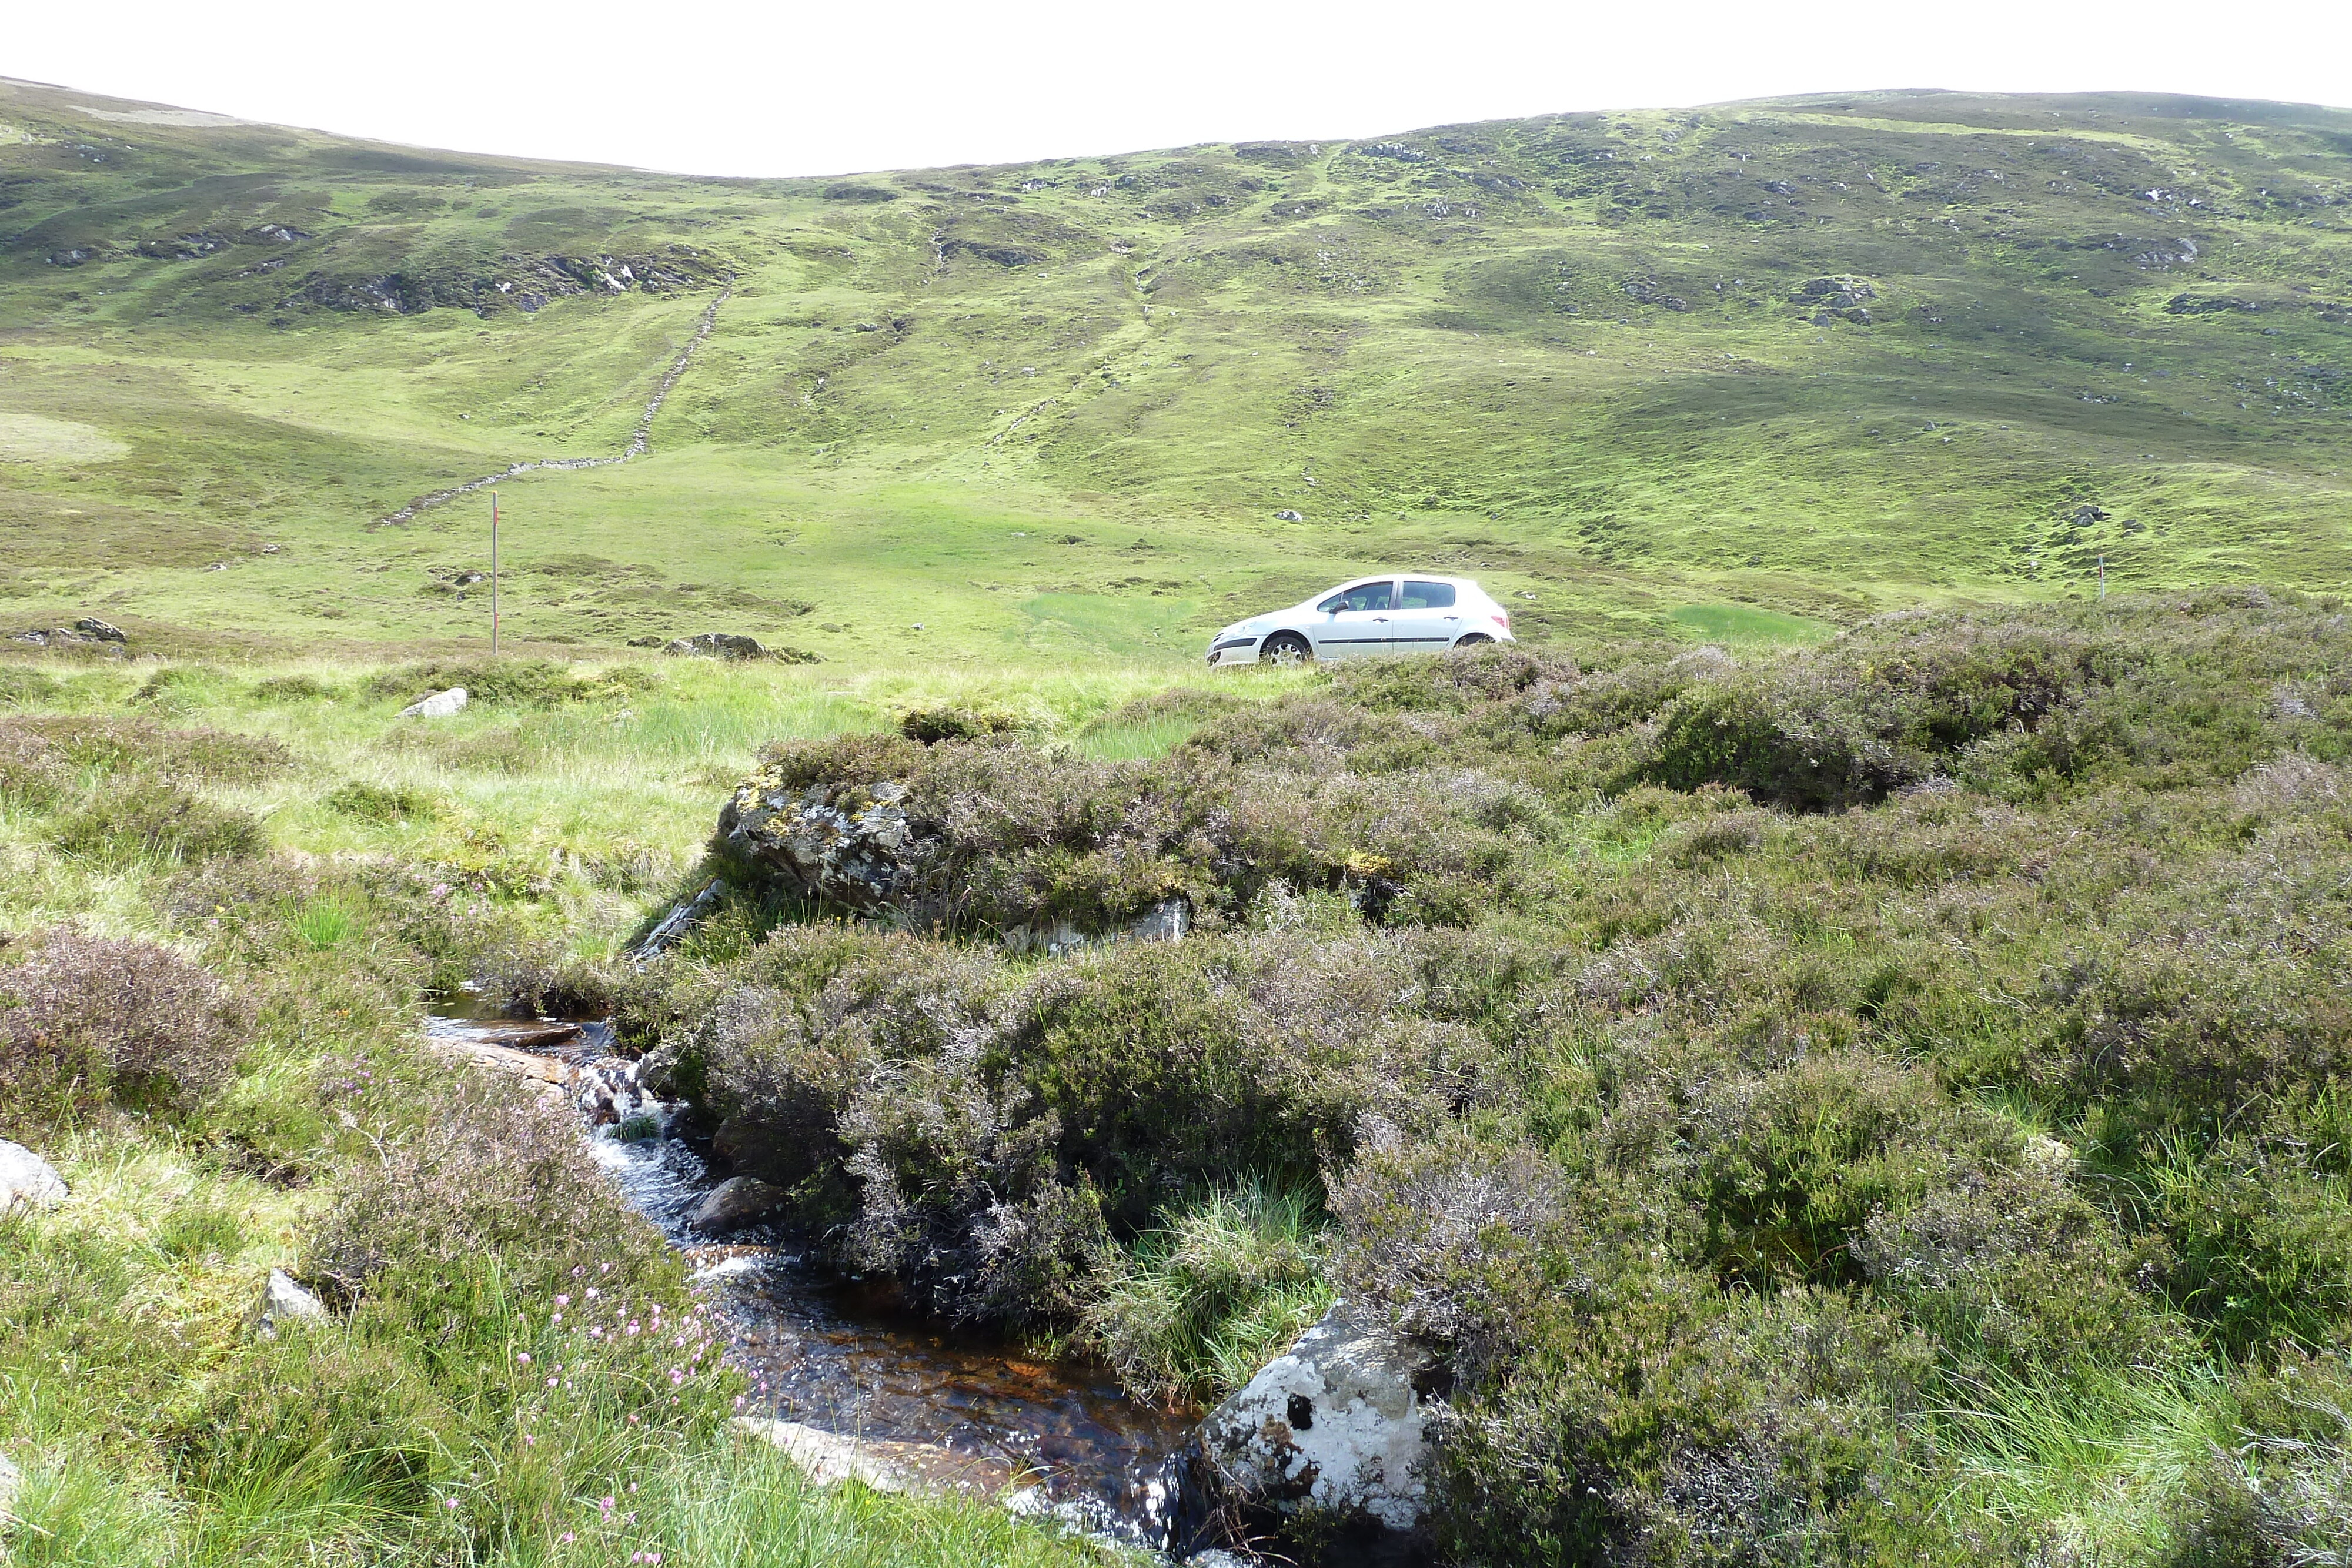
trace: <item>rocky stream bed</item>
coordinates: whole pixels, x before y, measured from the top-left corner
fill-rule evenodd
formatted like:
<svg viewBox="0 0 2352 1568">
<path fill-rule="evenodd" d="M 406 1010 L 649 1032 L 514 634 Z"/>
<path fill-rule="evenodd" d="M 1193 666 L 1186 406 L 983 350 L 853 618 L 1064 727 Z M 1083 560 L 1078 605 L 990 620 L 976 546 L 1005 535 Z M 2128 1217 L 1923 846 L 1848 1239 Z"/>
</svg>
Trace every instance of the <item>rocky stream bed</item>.
<svg viewBox="0 0 2352 1568">
<path fill-rule="evenodd" d="M 1182 1478 L 1199 1412 L 1157 1409 L 1127 1397 L 1105 1367 L 1038 1361 L 986 1334 L 958 1333 L 903 1307 L 887 1283 L 843 1278 L 807 1260 L 783 1236 L 751 1227 L 717 1244 L 689 1219 L 718 1182 L 701 1151 L 666 1132 L 673 1109 L 642 1092 L 602 1021 L 472 1018 L 462 996 L 427 1019 L 427 1037 L 448 1054 L 547 1083 L 583 1111 L 590 1124 L 590 1148 L 632 1203 L 694 1266 L 694 1279 L 729 1329 L 729 1360 L 753 1382 L 744 1421 L 824 1480 L 854 1478 L 886 1490 L 972 1492 L 1135 1547 L 1180 1549 L 1197 1530 L 1185 1517 Z"/>
</svg>

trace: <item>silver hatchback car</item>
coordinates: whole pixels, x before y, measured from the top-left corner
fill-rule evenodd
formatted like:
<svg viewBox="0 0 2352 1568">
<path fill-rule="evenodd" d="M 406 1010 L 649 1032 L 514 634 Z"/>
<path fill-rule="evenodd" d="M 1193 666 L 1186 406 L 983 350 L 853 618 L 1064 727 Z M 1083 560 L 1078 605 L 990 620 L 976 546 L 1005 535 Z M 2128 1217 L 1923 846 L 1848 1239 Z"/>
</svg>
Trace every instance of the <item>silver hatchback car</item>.
<svg viewBox="0 0 2352 1568">
<path fill-rule="evenodd" d="M 1359 579 L 1292 606 L 1230 625 L 1213 637 L 1206 662 L 1218 666 L 1263 663 L 1282 665 L 1380 654 L 1443 652 L 1451 648 L 1513 642 L 1508 613 L 1471 579 L 1398 574 Z"/>
</svg>

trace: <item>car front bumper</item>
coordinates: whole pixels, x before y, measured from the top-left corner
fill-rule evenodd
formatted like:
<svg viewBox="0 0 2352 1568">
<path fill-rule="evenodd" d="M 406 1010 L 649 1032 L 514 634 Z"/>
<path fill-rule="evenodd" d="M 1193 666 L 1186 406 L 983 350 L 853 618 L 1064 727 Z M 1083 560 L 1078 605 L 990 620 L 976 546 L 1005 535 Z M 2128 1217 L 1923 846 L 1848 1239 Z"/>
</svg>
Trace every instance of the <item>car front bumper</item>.
<svg viewBox="0 0 2352 1568">
<path fill-rule="evenodd" d="M 1255 664 L 1262 637 L 1254 634 L 1222 637 L 1213 642 L 1205 656 L 1207 664 L 1213 666 Z"/>
</svg>

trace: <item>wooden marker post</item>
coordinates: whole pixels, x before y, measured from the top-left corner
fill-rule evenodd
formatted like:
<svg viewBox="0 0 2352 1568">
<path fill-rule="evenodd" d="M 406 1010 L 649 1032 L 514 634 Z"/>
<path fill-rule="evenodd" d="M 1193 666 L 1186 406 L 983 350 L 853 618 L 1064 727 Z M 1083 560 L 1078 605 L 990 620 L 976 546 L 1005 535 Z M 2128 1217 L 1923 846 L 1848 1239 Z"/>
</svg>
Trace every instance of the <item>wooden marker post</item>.
<svg viewBox="0 0 2352 1568">
<path fill-rule="evenodd" d="M 2103 602 L 2106 595 L 2106 563 L 2103 554 L 2098 557 L 2098 600 Z"/>
<path fill-rule="evenodd" d="M 490 549 L 491 624 L 490 651 L 494 657 L 499 652 L 499 543 L 498 539 L 499 512 L 497 494 L 494 489 L 491 493 Z"/>
</svg>

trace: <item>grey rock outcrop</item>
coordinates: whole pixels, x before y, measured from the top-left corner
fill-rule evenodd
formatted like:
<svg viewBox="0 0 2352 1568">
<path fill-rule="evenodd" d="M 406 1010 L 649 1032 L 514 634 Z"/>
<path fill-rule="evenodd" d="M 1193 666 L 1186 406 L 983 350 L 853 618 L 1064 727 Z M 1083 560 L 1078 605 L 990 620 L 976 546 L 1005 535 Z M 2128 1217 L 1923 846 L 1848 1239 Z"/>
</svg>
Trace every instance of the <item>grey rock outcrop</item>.
<svg viewBox="0 0 2352 1568">
<path fill-rule="evenodd" d="M 21 1470 L 4 1455 L 0 1455 L 0 1524 L 4 1524 L 13 1518 L 14 1506 L 21 1491 L 23 1480 Z"/>
<path fill-rule="evenodd" d="M 908 815 L 909 789 L 898 781 L 788 783 L 774 771 L 762 770 L 740 784 L 718 820 L 718 844 L 758 875 L 776 878 L 797 895 L 827 903 L 884 924 L 922 930 L 952 917 L 955 900 L 939 874 L 947 851 L 939 832 Z M 1013 951 L 1055 954 L 1105 942 L 1125 940 L 1177 941 L 1190 933 L 1193 908 L 1178 894 L 1107 928 L 1087 929 L 1060 919 L 1013 925 L 1002 932 L 1002 941 Z"/>
<path fill-rule="evenodd" d="M 403 709 L 400 717 L 438 717 L 450 716 L 461 711 L 467 706 L 468 693 L 465 687 L 454 687 L 432 695 Z"/>
<path fill-rule="evenodd" d="M 679 901 L 642 939 L 625 951 L 627 956 L 640 962 L 656 956 L 685 937 L 719 902 L 725 888 L 724 879 L 713 878 L 691 897 Z"/>
<path fill-rule="evenodd" d="M 263 1340 L 275 1340 L 281 1330 L 299 1323 L 321 1320 L 328 1314 L 324 1302 L 282 1270 L 273 1268 L 254 1307 L 249 1311 L 245 1324 L 249 1336 Z"/>
<path fill-rule="evenodd" d="M 738 661 L 761 659 L 767 656 L 767 650 L 756 640 L 749 636 L 721 632 L 707 632 L 671 641 L 665 647 L 665 653 L 671 655 L 709 657 Z"/>
<path fill-rule="evenodd" d="M 1426 1489 L 1421 1470 L 1429 1450 L 1424 1404 L 1414 1385 L 1425 1360 L 1408 1343 L 1341 1301 L 1204 1420 L 1198 1437 L 1212 1483 L 1223 1497 L 1246 1511 L 1289 1514 L 1309 1508 L 1339 1519 L 1357 1519 L 1400 1533 L 1416 1529 L 1426 1513 Z"/>
<path fill-rule="evenodd" d="M 768 774 L 756 774 L 740 785 L 721 813 L 718 832 L 726 848 L 757 866 L 782 878 L 794 892 L 838 904 L 866 916 L 904 924 L 908 915 L 902 903 L 919 881 L 924 848 L 909 823 L 904 804 L 907 787 L 888 780 L 861 786 L 816 784 L 803 789 L 786 788 Z"/>
<path fill-rule="evenodd" d="M 695 1230 L 712 1235 L 729 1234 L 768 1218 L 784 1210 L 791 1199 L 785 1189 L 748 1176 L 736 1176 L 721 1183 L 706 1195 L 690 1216 L 688 1223 Z"/>
<path fill-rule="evenodd" d="M 45 1159 L 21 1145 L 6 1140 L 0 1140 L 0 1216 L 16 1210 L 46 1208 L 64 1200 L 70 1194 L 67 1183 Z"/>
<path fill-rule="evenodd" d="M 12 635 L 10 640 L 37 646 L 69 646 L 79 644 L 127 644 L 126 633 L 111 624 L 97 618 L 82 618 L 70 628 L 34 628 Z"/>
</svg>

